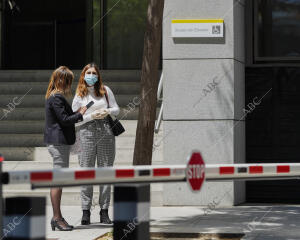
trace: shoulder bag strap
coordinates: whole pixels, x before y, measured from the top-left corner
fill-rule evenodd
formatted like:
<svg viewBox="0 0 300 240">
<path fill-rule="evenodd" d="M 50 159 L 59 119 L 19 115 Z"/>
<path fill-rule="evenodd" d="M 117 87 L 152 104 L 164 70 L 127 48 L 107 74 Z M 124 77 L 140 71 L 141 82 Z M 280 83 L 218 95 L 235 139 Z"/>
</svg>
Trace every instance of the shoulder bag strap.
<svg viewBox="0 0 300 240">
<path fill-rule="evenodd" d="M 107 100 L 108 106 L 109 108 L 109 102 L 107 94 L 107 92 L 105 92 L 106 102 Z"/>
</svg>

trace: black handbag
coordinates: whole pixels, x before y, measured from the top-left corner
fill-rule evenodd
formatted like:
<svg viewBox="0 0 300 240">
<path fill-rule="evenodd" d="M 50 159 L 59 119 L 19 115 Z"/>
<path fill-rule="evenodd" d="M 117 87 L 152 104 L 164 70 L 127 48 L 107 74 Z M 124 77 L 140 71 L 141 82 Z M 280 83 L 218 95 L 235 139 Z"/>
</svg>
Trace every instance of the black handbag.
<svg viewBox="0 0 300 240">
<path fill-rule="evenodd" d="M 107 118 L 109 122 L 110 128 L 111 126 L 112 131 L 115 136 L 118 136 L 124 132 L 125 132 L 125 130 L 121 123 L 120 122 L 116 117 L 114 121 L 113 118 L 109 115 L 108 114 Z M 109 107 L 109 102 L 108 97 L 106 92 L 105 95 L 108 105 Z"/>
</svg>

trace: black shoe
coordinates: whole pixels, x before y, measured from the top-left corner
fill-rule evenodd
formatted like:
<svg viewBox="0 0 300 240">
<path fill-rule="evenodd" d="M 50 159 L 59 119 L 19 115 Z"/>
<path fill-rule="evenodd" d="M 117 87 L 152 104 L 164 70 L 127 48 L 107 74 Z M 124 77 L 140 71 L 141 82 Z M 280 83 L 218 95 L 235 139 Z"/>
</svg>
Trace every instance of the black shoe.
<svg viewBox="0 0 300 240">
<path fill-rule="evenodd" d="M 81 222 L 81 225 L 89 225 L 90 223 L 90 210 L 83 210 L 83 214 Z"/>
<path fill-rule="evenodd" d="M 109 217 L 108 214 L 108 209 L 101 209 L 100 214 L 100 223 L 107 224 L 112 224 L 112 222 Z"/>
<path fill-rule="evenodd" d="M 69 227 L 73 229 L 75 227 L 73 225 L 69 225 L 63 217 L 62 220 L 68 227 Z"/>
<path fill-rule="evenodd" d="M 69 231 L 73 230 L 74 227 L 70 225 L 66 222 L 64 218 L 60 218 L 62 219 L 55 219 L 57 220 L 51 219 L 51 225 L 52 231 L 55 231 L 55 227 L 56 228 L 61 231 Z M 60 225 L 59 222 L 63 222 L 65 224 Z"/>
</svg>

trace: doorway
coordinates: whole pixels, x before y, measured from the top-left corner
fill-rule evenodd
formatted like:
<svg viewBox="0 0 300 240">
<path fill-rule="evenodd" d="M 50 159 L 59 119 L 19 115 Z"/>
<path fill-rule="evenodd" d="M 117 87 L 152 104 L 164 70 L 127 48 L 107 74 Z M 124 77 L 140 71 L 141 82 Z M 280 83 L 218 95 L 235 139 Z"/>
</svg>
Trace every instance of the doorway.
<svg viewBox="0 0 300 240">
<path fill-rule="evenodd" d="M 137 1 L 127 0 L 78 0 L 74 1 L 70 0 L 13 0 L 18 8 L 13 11 L 6 0 L 4 5 L 2 41 L 2 69 L 52 69 L 61 65 L 65 65 L 73 69 L 80 69 L 89 62 L 93 61 L 102 69 L 141 69 L 144 39 L 148 1 L 146 0 Z"/>
<path fill-rule="evenodd" d="M 299 163 L 300 149 L 300 129 L 299 124 L 300 110 L 300 86 L 299 82 L 300 72 L 300 51 L 299 47 L 300 33 L 300 25 L 299 21 L 300 13 L 300 0 L 289 1 L 279 0 L 257 0 L 253 1 L 246 1 L 246 75 L 246 103 L 250 103 L 256 98 L 261 99 L 261 103 L 246 117 L 246 159 L 247 163 Z M 291 204 L 300 202 L 300 197 L 299 180 L 287 180 L 277 181 L 248 181 L 246 184 L 246 198 L 247 202 L 256 203 L 287 203 Z"/>
<path fill-rule="evenodd" d="M 75 68 L 81 69 L 86 61 L 86 20 L 87 5 L 85 0 L 53 0 L 49 1 L 31 0 L 14 0 L 17 7 L 13 12 L 8 2 L 5 2 L 3 19 L 4 23 L 3 40 L 3 69 L 52 69 L 62 65 L 66 65 L 71 68 Z"/>
</svg>

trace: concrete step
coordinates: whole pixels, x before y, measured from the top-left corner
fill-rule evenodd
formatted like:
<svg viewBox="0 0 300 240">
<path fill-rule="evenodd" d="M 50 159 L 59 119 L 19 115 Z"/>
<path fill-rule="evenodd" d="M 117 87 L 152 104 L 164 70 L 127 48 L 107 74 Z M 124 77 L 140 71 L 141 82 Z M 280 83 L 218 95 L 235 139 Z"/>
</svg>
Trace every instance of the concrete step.
<svg viewBox="0 0 300 240">
<path fill-rule="evenodd" d="M 26 82 L 26 86 L 23 85 L 21 81 L 19 85 L 17 82 L 0 82 L 0 94 L 3 95 L 13 95 L 17 94 L 22 95 L 28 92 L 30 94 L 35 94 L 35 95 L 39 94 L 44 96 L 46 92 L 48 86 L 48 82 Z M 111 88 L 112 92 L 113 90 L 114 95 L 123 94 L 139 95 L 140 93 L 140 83 L 138 82 L 105 82 L 104 84 Z M 73 95 L 75 94 L 78 82 L 73 82 L 72 87 L 72 91 Z"/>
<path fill-rule="evenodd" d="M 2 120 L 0 126 L 0 134 L 40 134 L 44 132 L 44 129 L 45 121 L 40 121 L 36 120 L 30 121 L 16 121 L 12 120 L 10 121 Z"/>
<path fill-rule="evenodd" d="M 49 80 L 53 71 L 51 70 L 0 70 L 0 82 L 49 82 Z M 141 74 L 141 70 L 101 70 L 100 72 L 103 82 L 140 82 Z M 80 76 L 81 70 L 72 70 L 74 74 L 74 80 L 77 82 Z"/>
<path fill-rule="evenodd" d="M 0 148 L 0 153 L 2 153 L 7 161 L 31 161 L 35 160 L 42 161 L 47 161 L 52 162 L 51 158 L 46 147 L 37 147 L 39 146 L 34 144 L 44 145 L 43 140 L 43 134 L 0 134 L 1 139 L 0 140 L 1 147 Z M 137 121 L 135 120 L 123 120 L 122 123 L 126 130 L 122 135 L 116 137 L 116 159 L 130 159 L 127 163 L 132 163 L 135 140 L 135 137 Z M 158 159 L 162 158 L 162 155 L 160 155 L 163 143 L 163 121 L 159 133 L 154 135 L 153 159 L 159 158 Z M 16 128 L 18 130 L 23 131 L 21 127 L 17 123 Z M 30 125 L 30 122 L 26 122 L 26 124 Z M 36 121 L 40 124 L 41 121 Z"/>
<path fill-rule="evenodd" d="M 14 162 L 12 161 L 21 162 L 36 161 L 51 162 L 52 164 L 52 159 L 48 152 L 47 147 L 0 147 L 0 152 L 5 158 L 5 162 Z M 132 164 L 133 155 L 134 149 L 134 145 L 130 148 L 123 148 L 117 145 L 116 150 L 116 154 L 115 161 L 120 162 L 124 165 Z M 153 158 L 152 156 L 153 161 L 162 162 L 162 157 L 163 159 L 162 153 L 163 143 L 153 148 Z M 70 160 L 77 162 L 77 155 L 70 154 Z M 162 142 L 161 138 L 160 140 L 156 140 L 157 144 L 158 143 Z"/>
<path fill-rule="evenodd" d="M 15 121 L 24 120 L 44 120 L 45 116 L 45 109 L 43 108 L 34 108 L 30 107 L 26 108 L 22 108 L 18 105 L 15 109 L 8 112 L 3 109 L 0 108 L 0 120 L 2 121 L 6 121 L 17 120 Z M 120 112 L 118 116 L 118 119 L 125 120 L 138 120 L 139 108 L 137 105 L 135 108 L 124 107 L 120 107 Z M 157 109 L 156 119 L 158 117 L 159 111 L 159 106 Z"/>
<path fill-rule="evenodd" d="M 45 96 L 43 95 L 19 95 L 13 94 L 15 95 L 0 95 L 0 108 L 3 108 L 9 111 L 19 107 L 26 108 L 32 108 L 34 107 L 39 108 L 43 108 L 45 105 Z M 124 107 L 131 106 L 128 104 L 134 105 L 134 101 L 138 106 L 140 99 L 139 95 L 115 95 L 115 98 L 117 102 L 120 107 Z M 68 99 L 70 104 L 72 104 L 72 99 Z M 160 104 L 159 102 L 158 107 Z"/>
<path fill-rule="evenodd" d="M 3 134 L 3 132 L 0 136 L 0 146 L 5 147 L 36 147 L 43 145 L 43 133 L 21 133 L 15 134 L 7 133 Z M 126 131 L 122 134 L 116 138 L 116 143 L 118 147 L 126 148 L 132 146 L 132 144 L 135 139 L 137 121 L 131 120 L 121 120 L 122 123 Z M 23 128 L 33 126 L 33 131 L 35 126 L 37 132 L 42 126 L 42 121 L 20 121 L 13 125 L 14 122 L 9 122 L 3 121 L 4 126 L 13 128 L 14 125 L 16 131 L 24 131 Z M 162 137 L 162 124 L 159 134 L 154 134 L 154 137 L 157 138 Z M 1 123 L 1 128 L 4 132 L 4 128 Z M 31 145 L 35 143 L 37 145 Z"/>
<path fill-rule="evenodd" d="M 5 160 L 3 163 L 3 171 L 22 170 L 26 170 L 49 169 L 53 169 L 53 160 L 48 152 L 47 148 L 40 148 L 33 153 L 34 159 L 25 161 L 22 157 L 20 160 L 8 160 L 4 154 Z M 134 149 L 117 149 L 115 159 L 114 166 L 133 166 L 133 155 Z M 152 165 L 163 165 L 163 145 L 153 151 L 152 158 Z M 76 168 L 80 167 L 77 155 L 70 155 L 70 161 L 69 168 Z"/>
<path fill-rule="evenodd" d="M 0 146 L 5 147 L 38 147 L 45 146 L 43 136 L 44 138 L 43 134 L 0 134 Z M 122 137 L 120 134 L 120 136 L 116 138 L 116 142 L 117 146 L 121 146 L 124 148 L 131 148 L 134 144 L 135 138 L 126 136 Z"/>
<path fill-rule="evenodd" d="M 43 142 L 43 134 L 0 134 L 0 146 L 5 147 L 34 147 L 45 146 Z"/>
<path fill-rule="evenodd" d="M 24 170 L 36 170 L 53 169 L 53 161 L 46 147 L 44 151 L 46 157 L 42 158 L 37 156 L 34 160 L 26 161 L 23 160 L 19 161 L 7 161 L 5 157 L 3 164 L 3 171 Z M 133 166 L 133 150 L 126 150 L 128 151 L 121 150 L 117 150 L 115 159 L 114 166 Z M 153 153 L 152 160 L 152 165 L 163 165 L 163 153 L 161 148 L 160 150 Z M 70 155 L 70 161 L 69 168 L 78 168 L 80 167 L 77 155 Z"/>
<path fill-rule="evenodd" d="M 45 121 L 37 121 L 39 120 L 33 121 L 26 121 L 28 120 L 20 121 L 10 121 L 2 120 L 0 126 L 0 134 L 43 134 L 44 130 Z M 126 131 L 121 135 L 118 137 L 131 136 L 135 136 L 136 132 L 137 122 L 137 120 L 122 120 L 124 119 L 120 120 Z M 162 126 L 161 124 L 161 128 L 162 130 Z"/>
<path fill-rule="evenodd" d="M 30 186 L 25 184 L 20 185 L 3 185 L 3 197 L 24 196 L 30 197 L 33 196 L 45 196 L 47 199 L 47 205 L 50 205 L 51 203 L 49 196 L 49 189 L 41 189 L 31 190 Z M 81 206 L 80 195 L 80 187 L 64 187 L 63 190 L 62 199 L 61 204 L 64 205 Z M 151 184 L 151 206 L 163 206 L 163 197 L 162 193 L 163 189 L 163 184 L 159 183 L 154 183 L 156 184 Z M 96 186 L 94 186 L 93 205 L 97 206 L 99 194 L 99 188 Z M 113 202 L 113 192 L 114 188 L 112 186 L 111 205 Z M 14 188 L 11 187 L 14 186 Z"/>
<path fill-rule="evenodd" d="M 5 161 L 39 161 L 52 162 L 52 159 L 48 152 L 46 147 L 19 147 L 5 146 L 7 147 L 0 146 L 0 153 L 5 157 Z M 125 137 L 117 136 L 116 139 L 116 162 L 122 162 L 130 164 L 132 163 L 134 148 L 135 141 L 135 137 Z M 153 161 L 161 162 L 163 157 L 162 155 L 163 141 L 163 136 L 154 135 L 154 141 L 155 147 L 153 147 Z M 77 161 L 77 155 L 71 155 L 71 160 Z"/>
<path fill-rule="evenodd" d="M 5 108 L 4 110 L 3 107 L 0 111 L 0 117 L 1 121 L 6 121 L 17 120 L 15 121 L 24 120 L 44 120 L 45 116 L 45 109 L 43 108 L 22 108 L 19 106 L 16 107 L 16 108 L 7 112 L 9 110 Z"/>
</svg>

